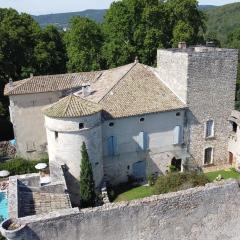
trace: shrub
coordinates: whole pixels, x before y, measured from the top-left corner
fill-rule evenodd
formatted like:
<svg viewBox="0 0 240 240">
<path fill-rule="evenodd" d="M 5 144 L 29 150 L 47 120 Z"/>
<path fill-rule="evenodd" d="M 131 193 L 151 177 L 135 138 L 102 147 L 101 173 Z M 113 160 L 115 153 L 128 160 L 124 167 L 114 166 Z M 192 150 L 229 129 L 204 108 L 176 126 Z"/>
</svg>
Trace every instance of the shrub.
<svg viewBox="0 0 240 240">
<path fill-rule="evenodd" d="M 185 189 L 192 188 L 190 187 L 202 186 L 209 182 L 207 178 L 204 174 L 190 173 L 170 173 L 165 176 L 159 176 L 154 186 L 154 194 L 160 194 L 177 191 Z"/>
<path fill-rule="evenodd" d="M 157 176 L 153 174 L 151 175 L 149 175 L 147 179 L 148 179 L 148 182 L 149 186 L 153 186 L 155 183 L 157 179 Z"/>
<path fill-rule="evenodd" d="M 35 169 L 35 165 L 41 162 L 48 163 L 48 159 L 43 159 L 36 161 L 37 160 L 32 161 L 21 158 L 14 158 L 14 159 L 6 161 L 7 162 L 0 163 L 0 171 L 3 170 L 7 170 L 9 171 L 11 176 L 16 175 L 18 175 L 30 173 L 37 173 L 38 171 L 39 170 Z"/>
</svg>

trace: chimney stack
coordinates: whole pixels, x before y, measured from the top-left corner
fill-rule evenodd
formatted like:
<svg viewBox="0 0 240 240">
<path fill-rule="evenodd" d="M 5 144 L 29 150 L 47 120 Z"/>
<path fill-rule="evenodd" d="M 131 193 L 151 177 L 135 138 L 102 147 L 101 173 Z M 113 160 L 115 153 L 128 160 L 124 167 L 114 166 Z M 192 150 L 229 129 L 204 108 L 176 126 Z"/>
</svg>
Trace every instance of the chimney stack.
<svg viewBox="0 0 240 240">
<path fill-rule="evenodd" d="M 90 84 L 85 84 L 87 85 L 82 86 L 82 96 L 85 97 L 89 96 L 91 93 L 91 89 Z"/>
<path fill-rule="evenodd" d="M 139 60 L 137 55 L 135 58 L 135 62 L 134 60 L 135 63 L 139 63 Z"/>
<path fill-rule="evenodd" d="M 33 73 L 30 73 L 30 78 L 32 78 L 34 76 Z"/>
<path fill-rule="evenodd" d="M 178 44 L 178 48 L 181 49 L 186 49 L 187 47 L 187 46 L 186 42 L 179 42 Z"/>
</svg>

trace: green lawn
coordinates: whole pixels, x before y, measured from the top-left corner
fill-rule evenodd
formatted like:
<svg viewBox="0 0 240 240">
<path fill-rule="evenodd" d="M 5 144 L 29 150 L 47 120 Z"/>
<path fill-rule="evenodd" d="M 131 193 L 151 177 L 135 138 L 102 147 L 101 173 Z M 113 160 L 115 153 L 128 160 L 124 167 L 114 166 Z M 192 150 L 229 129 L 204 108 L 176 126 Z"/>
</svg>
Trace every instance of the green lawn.
<svg viewBox="0 0 240 240">
<path fill-rule="evenodd" d="M 217 171 L 206 173 L 205 174 L 209 180 L 209 181 L 213 182 L 216 178 L 217 177 L 220 175 L 221 175 L 223 179 L 229 179 L 231 178 L 236 179 L 240 179 L 240 173 L 237 172 L 233 169 L 226 169 L 228 170 L 223 170 Z"/>
<path fill-rule="evenodd" d="M 135 199 L 139 199 L 153 195 L 153 189 L 151 187 L 143 186 L 139 186 L 126 191 L 118 195 L 114 201 L 114 202 L 127 201 L 133 200 Z"/>
<path fill-rule="evenodd" d="M 129 201 L 137 199 L 139 199 L 147 197 L 154 195 L 153 191 L 153 187 L 142 186 L 134 187 L 130 185 L 127 184 L 116 187 L 114 190 L 115 195 L 113 198 L 113 202 Z M 210 182 L 212 182 L 220 175 L 221 175 L 223 179 L 229 179 L 231 178 L 236 179 L 240 179 L 240 173 L 237 172 L 233 169 L 226 169 L 228 170 L 223 170 L 206 173 L 205 174 Z"/>
</svg>

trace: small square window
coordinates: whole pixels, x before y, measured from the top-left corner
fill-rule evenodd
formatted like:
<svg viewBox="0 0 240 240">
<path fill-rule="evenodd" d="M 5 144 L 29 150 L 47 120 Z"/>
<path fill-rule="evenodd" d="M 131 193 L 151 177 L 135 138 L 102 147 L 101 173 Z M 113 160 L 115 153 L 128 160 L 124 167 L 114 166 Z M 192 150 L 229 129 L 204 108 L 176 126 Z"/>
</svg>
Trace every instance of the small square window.
<svg viewBox="0 0 240 240">
<path fill-rule="evenodd" d="M 79 129 L 83 129 L 84 127 L 84 123 L 79 123 Z"/>
<path fill-rule="evenodd" d="M 181 114 L 182 113 L 178 112 L 177 111 L 176 116 L 180 116 Z"/>
<path fill-rule="evenodd" d="M 138 121 L 143 122 L 145 121 L 145 118 L 141 117 L 143 118 L 139 118 L 141 119 Z"/>
</svg>

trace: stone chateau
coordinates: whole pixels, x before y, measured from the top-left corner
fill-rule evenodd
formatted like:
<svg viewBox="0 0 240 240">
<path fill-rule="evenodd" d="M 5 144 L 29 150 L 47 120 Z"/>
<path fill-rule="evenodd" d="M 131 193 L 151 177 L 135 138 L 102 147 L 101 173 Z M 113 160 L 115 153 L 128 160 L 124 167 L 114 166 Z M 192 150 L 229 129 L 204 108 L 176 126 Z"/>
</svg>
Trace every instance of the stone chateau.
<svg viewBox="0 0 240 240">
<path fill-rule="evenodd" d="M 229 152 L 229 134 L 236 125 L 228 122 L 234 107 L 238 57 L 237 50 L 201 46 L 188 48 L 181 42 L 178 49 L 158 50 L 156 68 L 150 67 L 137 62 L 113 69 L 93 72 L 73 73 L 49 76 L 31 76 L 30 78 L 7 84 L 5 88 L 5 95 L 9 96 L 11 120 L 13 124 L 17 146 L 18 155 L 31 159 L 38 158 L 48 151 L 50 163 L 51 177 L 54 182 L 54 166 L 63 166 L 69 191 L 73 199 L 78 199 L 81 155 L 81 146 L 84 140 L 87 146 L 93 169 L 96 187 L 100 186 L 105 181 L 115 184 L 127 181 L 130 176 L 143 181 L 148 175 L 165 173 L 169 165 L 174 165 L 180 170 L 198 166 L 203 167 L 231 163 L 236 160 L 236 156 Z"/>
</svg>

